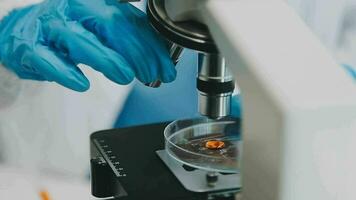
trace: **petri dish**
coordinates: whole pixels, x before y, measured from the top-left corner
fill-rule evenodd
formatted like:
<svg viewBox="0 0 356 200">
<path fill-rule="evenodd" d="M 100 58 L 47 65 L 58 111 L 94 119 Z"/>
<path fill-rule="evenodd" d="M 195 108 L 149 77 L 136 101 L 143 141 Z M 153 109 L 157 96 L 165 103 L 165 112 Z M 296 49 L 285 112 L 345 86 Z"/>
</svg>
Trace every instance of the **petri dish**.
<svg viewBox="0 0 356 200">
<path fill-rule="evenodd" d="M 204 118 L 200 119 L 188 120 L 181 120 L 175 121 L 168 125 L 164 131 L 165 143 L 165 149 L 170 157 L 181 163 L 197 169 L 202 169 L 208 171 L 224 173 L 239 173 L 239 156 L 242 143 L 240 139 L 240 125 L 238 121 L 233 119 L 212 120 Z"/>
</svg>

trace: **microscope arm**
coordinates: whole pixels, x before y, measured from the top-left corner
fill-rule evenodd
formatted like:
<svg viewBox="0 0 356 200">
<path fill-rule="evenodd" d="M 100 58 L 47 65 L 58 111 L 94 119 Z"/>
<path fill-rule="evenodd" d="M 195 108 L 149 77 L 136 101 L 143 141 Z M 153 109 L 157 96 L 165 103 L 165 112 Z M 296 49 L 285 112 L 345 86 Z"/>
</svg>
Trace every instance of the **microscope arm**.
<svg viewBox="0 0 356 200">
<path fill-rule="evenodd" d="M 243 97 L 243 136 L 244 142 L 242 171 L 243 181 L 243 200 L 356 200 L 356 192 L 354 188 L 356 177 L 356 111 L 356 84 L 334 60 L 323 46 L 302 21 L 283 1 L 221 0 L 209 0 L 203 6 L 201 12 L 221 52 L 235 76 Z"/>
</svg>

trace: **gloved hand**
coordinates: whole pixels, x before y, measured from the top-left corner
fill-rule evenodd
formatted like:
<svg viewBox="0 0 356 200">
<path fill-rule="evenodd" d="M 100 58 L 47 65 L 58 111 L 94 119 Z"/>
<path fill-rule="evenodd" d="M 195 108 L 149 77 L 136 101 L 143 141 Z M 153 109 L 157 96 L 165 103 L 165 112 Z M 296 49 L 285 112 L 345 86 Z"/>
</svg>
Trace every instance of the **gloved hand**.
<svg viewBox="0 0 356 200">
<path fill-rule="evenodd" d="M 13 11 L 0 22 L 0 62 L 17 74 L 21 78 L 28 79 L 54 81 L 68 88 L 78 91 L 86 91 L 89 87 L 89 81 L 77 66 L 79 64 L 85 64 L 102 73 L 111 80 L 119 84 L 129 84 L 136 76 L 142 83 L 148 83 L 158 79 L 164 82 L 172 82 L 175 78 L 176 72 L 163 42 L 156 34 L 149 24 L 144 13 L 128 3 L 119 3 L 115 0 L 45 0 L 43 3 Z"/>
</svg>

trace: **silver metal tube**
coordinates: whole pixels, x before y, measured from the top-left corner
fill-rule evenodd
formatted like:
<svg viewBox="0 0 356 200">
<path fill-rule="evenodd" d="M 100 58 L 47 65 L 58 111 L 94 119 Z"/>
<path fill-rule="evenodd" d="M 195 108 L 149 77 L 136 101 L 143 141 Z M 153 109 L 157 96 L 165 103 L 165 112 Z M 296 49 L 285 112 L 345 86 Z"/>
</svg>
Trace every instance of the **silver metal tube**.
<svg viewBox="0 0 356 200">
<path fill-rule="evenodd" d="M 231 99 L 233 92 L 234 88 L 233 83 L 233 77 L 226 65 L 225 60 L 221 55 L 217 54 L 205 54 L 201 53 L 199 56 L 199 72 L 198 79 L 199 101 L 199 113 L 212 119 L 218 119 L 230 115 L 231 109 Z"/>
<path fill-rule="evenodd" d="M 220 55 L 218 54 L 212 54 L 200 53 L 199 56 L 199 73 L 198 78 L 201 80 L 216 82 L 226 82 L 231 81 L 233 80 L 233 76 L 229 69 L 226 65 L 225 59 Z"/>
</svg>

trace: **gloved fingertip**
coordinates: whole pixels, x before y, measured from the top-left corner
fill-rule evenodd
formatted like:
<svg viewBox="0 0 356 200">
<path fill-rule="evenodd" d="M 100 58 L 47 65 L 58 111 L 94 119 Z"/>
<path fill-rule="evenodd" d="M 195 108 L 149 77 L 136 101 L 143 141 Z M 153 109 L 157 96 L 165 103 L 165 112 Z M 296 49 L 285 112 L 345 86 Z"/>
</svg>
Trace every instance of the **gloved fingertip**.
<svg viewBox="0 0 356 200">
<path fill-rule="evenodd" d="M 112 79 L 111 77 L 111 81 L 112 80 L 116 83 L 120 85 L 127 85 L 131 83 L 134 79 L 134 76 L 128 76 L 124 78 L 120 77 L 122 78 L 118 78 Z"/>
<path fill-rule="evenodd" d="M 159 79 L 158 74 L 158 72 L 152 73 L 153 72 L 143 71 L 139 71 L 137 72 L 136 73 L 136 77 L 140 82 L 144 84 L 148 84 L 153 82 Z"/>
<path fill-rule="evenodd" d="M 88 86 L 89 87 L 84 86 L 80 86 L 78 87 L 70 87 L 69 89 L 73 90 L 77 92 L 84 92 L 88 91 L 90 87 Z"/>
<path fill-rule="evenodd" d="M 162 82 L 164 83 L 168 83 L 172 82 L 176 79 L 177 73 L 175 69 L 172 70 L 168 72 L 162 76 Z"/>
<path fill-rule="evenodd" d="M 65 87 L 78 92 L 84 92 L 90 89 L 90 83 L 89 81 L 84 75 L 75 73 L 70 76 L 66 77 L 66 79 L 65 80 L 55 79 L 54 81 L 61 85 L 62 85 Z"/>
<path fill-rule="evenodd" d="M 132 82 L 135 76 L 135 74 L 130 68 L 126 67 L 121 67 L 117 74 L 106 74 L 105 76 L 114 82 L 121 85 L 126 85 Z"/>
<path fill-rule="evenodd" d="M 168 56 L 165 56 L 160 58 L 161 60 L 161 67 L 160 71 L 162 80 L 162 82 L 167 83 L 173 82 L 176 78 L 177 74 L 177 72 L 175 68 L 175 66 L 172 61 Z"/>
<path fill-rule="evenodd" d="M 90 82 L 88 81 L 86 82 L 78 82 L 78 83 L 77 85 L 73 85 L 74 87 L 72 89 L 78 92 L 85 92 L 89 90 L 90 86 Z"/>
</svg>

